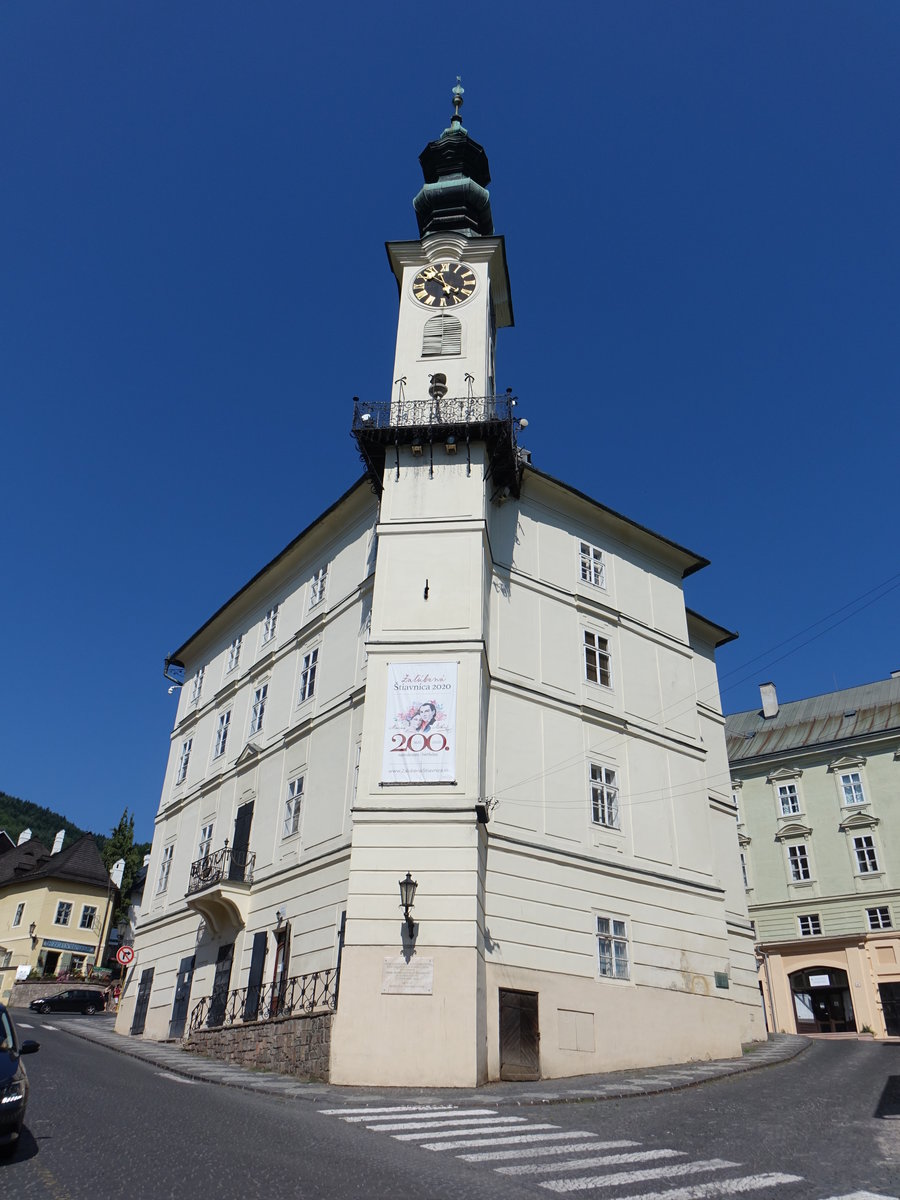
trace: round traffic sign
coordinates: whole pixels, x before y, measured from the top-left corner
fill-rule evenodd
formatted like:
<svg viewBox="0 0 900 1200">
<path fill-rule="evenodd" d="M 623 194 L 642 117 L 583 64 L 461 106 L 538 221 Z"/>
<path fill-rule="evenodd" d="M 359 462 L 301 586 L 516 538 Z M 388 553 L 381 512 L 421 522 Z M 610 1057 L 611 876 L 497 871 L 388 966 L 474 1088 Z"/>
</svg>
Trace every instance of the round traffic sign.
<svg viewBox="0 0 900 1200">
<path fill-rule="evenodd" d="M 129 966 L 133 961 L 135 956 L 133 948 L 127 945 L 123 945 L 118 950 L 116 954 L 116 959 L 118 963 L 124 966 Z"/>
</svg>

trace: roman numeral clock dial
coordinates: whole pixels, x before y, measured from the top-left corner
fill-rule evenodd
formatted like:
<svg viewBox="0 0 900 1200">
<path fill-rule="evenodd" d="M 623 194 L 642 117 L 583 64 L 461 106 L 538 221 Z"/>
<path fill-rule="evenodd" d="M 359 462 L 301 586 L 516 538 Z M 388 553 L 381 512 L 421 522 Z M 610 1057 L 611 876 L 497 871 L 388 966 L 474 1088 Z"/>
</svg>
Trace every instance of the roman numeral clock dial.
<svg viewBox="0 0 900 1200">
<path fill-rule="evenodd" d="M 431 308 L 446 308 L 460 304 L 472 296 L 476 286 L 476 277 L 471 268 L 462 263 L 448 261 L 431 264 L 417 273 L 412 284 L 413 296 L 422 305 Z"/>
</svg>

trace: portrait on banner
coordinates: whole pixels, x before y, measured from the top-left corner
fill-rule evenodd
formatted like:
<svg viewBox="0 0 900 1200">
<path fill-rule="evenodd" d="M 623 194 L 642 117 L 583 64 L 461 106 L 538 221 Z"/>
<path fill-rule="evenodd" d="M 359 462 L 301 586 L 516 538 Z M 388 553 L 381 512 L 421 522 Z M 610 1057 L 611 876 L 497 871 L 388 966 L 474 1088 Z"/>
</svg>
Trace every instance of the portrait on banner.
<svg viewBox="0 0 900 1200">
<path fill-rule="evenodd" d="M 387 697 L 382 778 L 383 783 L 427 783 L 455 781 L 457 663 L 389 663 L 388 668 Z"/>
</svg>

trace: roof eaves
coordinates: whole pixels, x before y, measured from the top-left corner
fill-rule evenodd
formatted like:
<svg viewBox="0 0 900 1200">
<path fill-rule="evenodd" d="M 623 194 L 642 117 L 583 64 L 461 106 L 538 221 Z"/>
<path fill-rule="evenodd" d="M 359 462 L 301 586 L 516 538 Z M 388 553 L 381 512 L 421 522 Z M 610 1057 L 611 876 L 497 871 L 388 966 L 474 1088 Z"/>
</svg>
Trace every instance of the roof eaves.
<svg viewBox="0 0 900 1200">
<path fill-rule="evenodd" d="M 711 564 L 710 560 L 700 555 L 613 509 L 569 484 L 537 468 L 532 464 L 525 464 L 525 474 L 531 473 L 561 488 L 615 519 L 661 543 L 686 560 L 682 574 L 682 579 Z"/>
<path fill-rule="evenodd" d="M 371 482 L 367 473 L 362 476 L 334 502 L 297 535 L 288 545 L 266 564 L 245 584 L 214 612 L 212 616 L 202 625 L 179 647 L 166 657 L 167 662 L 177 659 L 186 652 L 189 646 L 218 620 L 221 615 L 259 580 L 290 553 L 313 529 L 335 511 L 363 485 Z"/>
</svg>

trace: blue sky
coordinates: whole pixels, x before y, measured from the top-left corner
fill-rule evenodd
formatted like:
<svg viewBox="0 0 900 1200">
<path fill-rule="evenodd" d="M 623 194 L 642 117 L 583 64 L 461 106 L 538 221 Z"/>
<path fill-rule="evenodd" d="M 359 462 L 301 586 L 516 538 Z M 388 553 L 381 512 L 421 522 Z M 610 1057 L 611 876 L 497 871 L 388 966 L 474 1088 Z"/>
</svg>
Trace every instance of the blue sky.
<svg viewBox="0 0 900 1200">
<path fill-rule="evenodd" d="M 137 834 L 150 837 L 174 713 L 162 660 L 361 473 L 349 431 L 352 397 L 388 398 L 397 300 L 383 242 L 417 236 L 411 200 L 421 183 L 417 154 L 446 126 L 456 73 L 466 86 L 465 125 L 490 155 L 495 229 L 505 234 L 517 323 L 498 342 L 498 386 L 517 392 L 535 465 L 713 561 L 687 584 L 688 605 L 742 635 L 719 655 L 725 709 L 756 707 L 759 681 L 775 679 L 782 701 L 885 677 L 898 666 L 897 467 L 900 287 L 900 6 L 892 2 L 671 2 L 474 3 L 313 6 L 279 0 L 4 4 L 0 13 L 0 108 L 3 112 L 0 301 L 0 393 L 3 408 L 2 627 L 7 679 L 0 701 L 0 789 L 54 808 L 86 827 L 107 832 L 126 806 L 137 813 Z"/>
</svg>

